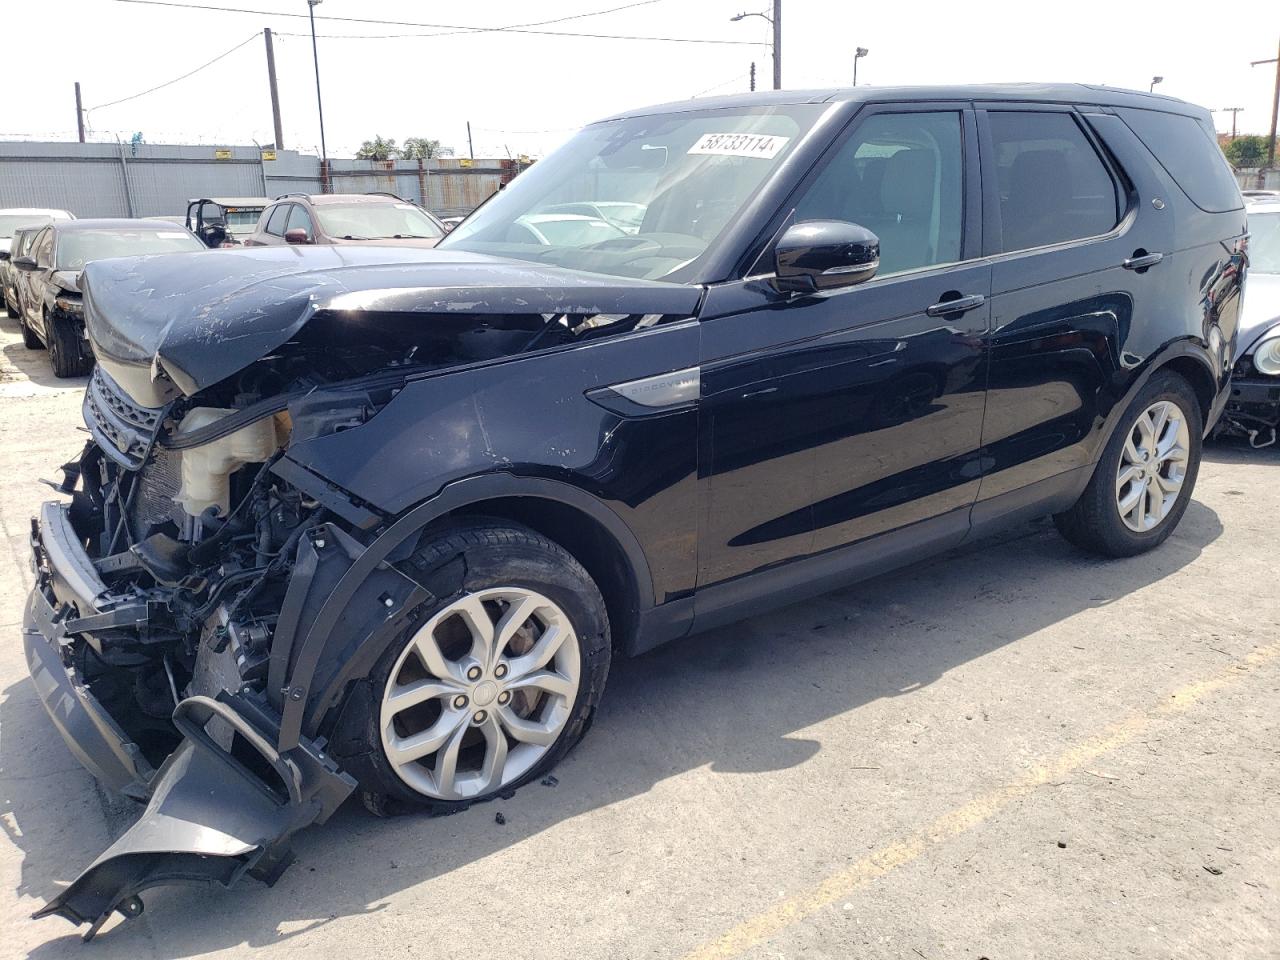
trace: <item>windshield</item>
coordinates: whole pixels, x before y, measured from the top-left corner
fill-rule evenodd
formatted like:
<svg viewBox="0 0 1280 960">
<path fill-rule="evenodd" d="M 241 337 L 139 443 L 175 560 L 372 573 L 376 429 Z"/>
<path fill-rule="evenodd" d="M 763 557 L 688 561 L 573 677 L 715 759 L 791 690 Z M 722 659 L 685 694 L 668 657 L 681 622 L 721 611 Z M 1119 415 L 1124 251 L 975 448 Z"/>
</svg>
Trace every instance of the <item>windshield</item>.
<svg viewBox="0 0 1280 960">
<path fill-rule="evenodd" d="M 41 214 L 30 214 L 26 215 L 0 215 L 0 239 L 11 239 L 17 230 L 27 227 L 42 226 L 53 221 L 50 216 Z"/>
<path fill-rule="evenodd" d="M 1249 258 L 1250 270 L 1255 272 L 1280 274 L 1280 211 L 1260 214 L 1252 212 L 1247 219 L 1250 234 L 1249 249 Z"/>
<path fill-rule="evenodd" d="M 415 205 L 408 203 L 374 203 L 364 202 L 347 204 L 317 204 L 314 209 L 325 235 L 344 239 L 378 239 L 437 238 L 443 235 L 441 230 L 430 217 Z"/>
<path fill-rule="evenodd" d="M 535 164 L 449 234 L 440 247 L 548 263 L 610 275 L 650 278 L 666 277 L 700 259 L 827 106 L 811 105 L 705 110 L 606 121 L 586 128 L 549 157 Z"/>
<path fill-rule="evenodd" d="M 115 257 L 181 252 L 205 249 L 203 243 L 185 230 L 153 230 L 135 228 L 131 229 L 76 230 L 62 235 L 57 240 L 56 267 L 60 270 L 81 270 L 87 262 Z"/>
</svg>

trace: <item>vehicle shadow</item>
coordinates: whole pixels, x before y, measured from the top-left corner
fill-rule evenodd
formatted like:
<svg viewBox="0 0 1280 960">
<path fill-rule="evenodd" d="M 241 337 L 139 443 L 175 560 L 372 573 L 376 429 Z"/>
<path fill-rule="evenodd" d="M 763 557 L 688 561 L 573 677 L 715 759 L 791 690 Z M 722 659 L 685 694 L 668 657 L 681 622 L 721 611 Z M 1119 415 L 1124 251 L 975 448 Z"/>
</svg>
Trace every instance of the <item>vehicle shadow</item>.
<svg viewBox="0 0 1280 960">
<path fill-rule="evenodd" d="M 270 890 L 248 879 L 228 892 L 175 886 L 149 891 L 142 919 L 107 930 L 94 946 L 96 957 L 189 957 L 238 946 L 260 947 L 313 931 L 338 918 L 381 911 L 395 894 L 466 866 L 570 819 L 643 794 L 665 779 L 705 766 L 719 773 L 780 770 L 805 764 L 824 746 L 795 732 L 885 698 L 907 697 L 955 668 L 1082 611 L 1103 606 L 1158 582 L 1196 560 L 1223 532 L 1217 513 L 1194 500 L 1174 536 L 1153 554 L 1121 561 L 1104 561 L 1071 548 L 1044 519 L 982 540 L 911 568 L 668 646 L 632 661 L 617 660 L 592 733 L 557 769 L 558 787 L 532 783 L 507 800 L 477 806 L 455 817 L 378 820 L 351 801 L 325 826 L 310 829 L 295 839 L 297 861 Z M 22 718 L 20 711 L 39 711 L 25 678 L 8 688 L 0 719 L 34 741 L 7 760 L 3 784 L 11 803 L 9 833 L 25 856 L 18 893 L 45 899 L 96 856 L 78 823 L 89 809 L 67 795 L 50 805 L 44 779 L 74 764 L 44 716 Z M 50 938 L 30 955 L 42 960 L 79 955 L 78 933 L 57 917 L 42 921 Z M 477 917 L 493 914 L 510 890 L 473 890 Z M 999 605 L 999 617 L 985 617 L 983 629 L 965 630 L 993 605 Z M 818 686 L 837 695 L 813 695 Z M 506 825 L 494 823 L 500 809 Z"/>
<path fill-rule="evenodd" d="M 82 391 L 88 382 L 88 377 L 59 378 L 54 375 L 47 351 L 42 349 L 31 349 L 24 346 L 20 339 L 4 344 L 0 349 L 4 356 L 9 375 L 6 379 L 26 380 L 39 387 L 66 390 Z M 16 326 L 17 320 L 10 320 L 8 325 Z"/>
</svg>

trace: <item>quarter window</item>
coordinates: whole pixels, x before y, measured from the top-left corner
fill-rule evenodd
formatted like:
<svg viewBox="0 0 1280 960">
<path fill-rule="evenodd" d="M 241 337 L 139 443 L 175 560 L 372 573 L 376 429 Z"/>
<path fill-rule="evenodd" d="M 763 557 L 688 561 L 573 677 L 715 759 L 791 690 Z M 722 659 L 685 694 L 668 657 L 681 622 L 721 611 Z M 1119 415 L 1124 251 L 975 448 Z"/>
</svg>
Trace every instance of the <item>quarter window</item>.
<svg viewBox="0 0 1280 960">
<path fill-rule="evenodd" d="M 265 232 L 272 235 L 279 236 L 283 236 L 285 229 L 285 225 L 290 208 L 294 204 L 281 204 L 274 208 L 271 212 L 266 225 Z"/>
<path fill-rule="evenodd" d="M 960 260 L 963 205 L 963 150 L 959 112 L 890 113 L 875 114 L 863 121 L 807 189 L 796 206 L 796 220 L 841 220 L 856 223 L 874 232 L 880 240 L 880 276 Z"/>
<path fill-rule="evenodd" d="M 1121 209 L 1113 178 L 1073 117 L 1067 113 L 995 111 L 988 114 L 997 174 L 1002 231 L 1002 249 L 1005 253 L 1105 234 L 1116 225 Z"/>
</svg>

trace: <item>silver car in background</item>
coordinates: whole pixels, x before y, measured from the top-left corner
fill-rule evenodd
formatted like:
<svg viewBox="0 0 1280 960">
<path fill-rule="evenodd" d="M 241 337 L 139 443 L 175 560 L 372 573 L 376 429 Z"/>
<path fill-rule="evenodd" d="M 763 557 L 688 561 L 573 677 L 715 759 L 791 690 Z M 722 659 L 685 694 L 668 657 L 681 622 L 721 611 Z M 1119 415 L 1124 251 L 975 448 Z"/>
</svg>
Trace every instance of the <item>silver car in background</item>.
<svg viewBox="0 0 1280 960">
<path fill-rule="evenodd" d="M 1222 421 L 1222 431 L 1246 436 L 1255 448 L 1275 444 L 1280 423 L 1280 200 L 1255 200 L 1247 205 L 1250 236 L 1249 255 L 1249 278 L 1237 333 L 1237 342 L 1230 400 Z"/>
</svg>

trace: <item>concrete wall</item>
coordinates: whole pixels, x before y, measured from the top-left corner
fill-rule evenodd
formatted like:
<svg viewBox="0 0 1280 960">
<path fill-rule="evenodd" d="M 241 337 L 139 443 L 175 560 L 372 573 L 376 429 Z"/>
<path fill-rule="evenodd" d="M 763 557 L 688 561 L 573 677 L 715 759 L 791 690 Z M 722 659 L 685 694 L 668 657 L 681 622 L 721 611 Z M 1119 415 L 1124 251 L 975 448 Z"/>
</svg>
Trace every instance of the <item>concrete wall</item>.
<svg viewBox="0 0 1280 960">
<path fill-rule="evenodd" d="M 71 210 L 77 217 L 172 216 L 184 214 L 188 199 L 205 196 L 276 196 L 288 192 L 321 193 L 324 187 L 319 158 L 290 151 L 278 151 L 275 160 L 263 161 L 256 146 L 217 148 L 210 146 L 33 142 L 0 142 L 0 207 L 47 207 Z M 466 214 L 522 168 L 518 161 L 481 159 L 469 161 L 451 158 L 421 161 L 330 160 L 330 192 L 390 192 L 421 203 L 439 216 Z"/>
</svg>

